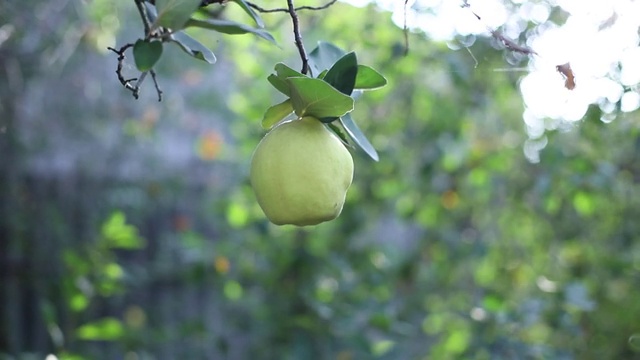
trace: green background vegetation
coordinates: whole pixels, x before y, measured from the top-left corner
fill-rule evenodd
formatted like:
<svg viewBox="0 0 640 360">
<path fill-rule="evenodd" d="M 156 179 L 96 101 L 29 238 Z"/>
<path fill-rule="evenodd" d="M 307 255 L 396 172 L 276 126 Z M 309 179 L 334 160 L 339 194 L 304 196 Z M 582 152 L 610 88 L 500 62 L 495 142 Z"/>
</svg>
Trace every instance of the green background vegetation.
<svg viewBox="0 0 640 360">
<path fill-rule="evenodd" d="M 262 16 L 281 48 L 251 35 L 223 36 L 197 29 L 191 33 L 213 49 L 219 61 L 210 66 L 168 46 L 157 66 L 165 99 L 159 104 L 149 82 L 137 102 L 116 82 L 114 54 L 105 52 L 105 47 L 136 40 L 140 30 L 133 4 L 126 2 L 10 1 L 0 4 L 0 26 L 13 25 L 13 33 L 0 49 L 0 358 L 42 358 L 50 352 L 67 359 L 373 359 L 640 359 L 640 178 L 638 113 L 620 114 L 615 121 L 604 125 L 597 107 L 571 129 L 547 133 L 548 143 L 536 165 L 528 162 L 522 151 L 526 138 L 522 117 L 523 107 L 517 84 L 522 73 L 492 71 L 507 66 L 505 52 L 483 38 L 472 47 L 478 67 L 465 49 L 455 51 L 420 34 L 410 34 L 410 55 L 403 56 L 403 32 L 373 6 L 358 8 L 339 3 L 324 11 L 300 13 L 307 48 L 325 39 L 358 54 L 358 60 L 387 76 L 388 86 L 359 98 L 353 115 L 378 151 L 381 161 L 374 162 L 361 151 L 353 151 L 356 176 L 339 219 L 313 228 L 276 227 L 267 223 L 250 189 L 247 176 L 251 153 L 265 131 L 259 126 L 265 109 L 284 100 L 265 80 L 278 61 L 299 67 L 287 14 Z M 230 17 L 242 18 L 242 12 L 228 8 Z M 131 58 L 125 71 L 135 71 Z"/>
</svg>

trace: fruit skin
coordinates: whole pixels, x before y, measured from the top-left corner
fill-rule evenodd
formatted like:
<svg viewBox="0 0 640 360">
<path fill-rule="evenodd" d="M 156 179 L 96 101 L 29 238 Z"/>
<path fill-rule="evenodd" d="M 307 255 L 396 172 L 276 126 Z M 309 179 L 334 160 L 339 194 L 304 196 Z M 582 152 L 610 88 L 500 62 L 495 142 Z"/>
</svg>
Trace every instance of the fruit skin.
<svg viewBox="0 0 640 360">
<path fill-rule="evenodd" d="M 334 219 L 341 213 L 347 191 L 353 179 L 354 164 L 351 155 L 335 134 L 331 132 L 318 120 L 312 117 L 304 118 L 283 123 L 277 126 L 265 135 L 254 152 L 251 163 L 250 180 L 259 204 L 270 221 L 277 225 L 290 224 L 300 226 L 314 225 Z"/>
</svg>

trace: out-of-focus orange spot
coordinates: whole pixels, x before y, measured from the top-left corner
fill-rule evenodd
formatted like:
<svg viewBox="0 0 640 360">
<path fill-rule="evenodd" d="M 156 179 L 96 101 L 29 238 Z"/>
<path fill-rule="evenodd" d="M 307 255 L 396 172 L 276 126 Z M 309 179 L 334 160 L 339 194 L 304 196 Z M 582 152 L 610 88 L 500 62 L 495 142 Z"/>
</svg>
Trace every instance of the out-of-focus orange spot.
<svg viewBox="0 0 640 360">
<path fill-rule="evenodd" d="M 142 115 L 141 120 L 141 127 L 146 130 L 151 130 L 156 124 L 159 119 L 160 114 L 159 110 L 155 107 L 148 107 L 144 112 Z"/>
<path fill-rule="evenodd" d="M 202 82 L 204 76 L 201 72 L 197 70 L 192 69 L 183 73 L 182 77 L 182 81 L 187 85 L 191 87 L 195 86 Z"/>
<path fill-rule="evenodd" d="M 125 310 L 124 317 L 125 322 L 131 327 L 137 329 L 141 328 L 145 325 L 146 321 L 146 314 L 142 308 L 136 305 L 132 305 Z"/>
<path fill-rule="evenodd" d="M 218 133 L 214 131 L 209 131 L 202 136 L 198 141 L 197 146 L 197 153 L 201 159 L 210 161 L 215 159 L 220 152 L 222 147 L 223 141 L 222 137 Z"/>
<path fill-rule="evenodd" d="M 230 267 L 230 262 L 226 257 L 222 256 L 216 256 L 214 260 L 214 266 L 217 272 L 223 274 L 227 273 L 229 271 Z"/>
<path fill-rule="evenodd" d="M 191 224 L 190 220 L 187 216 L 181 215 L 179 215 L 174 218 L 174 227 L 176 230 L 181 232 L 189 229 Z"/>
<path fill-rule="evenodd" d="M 455 208 L 459 203 L 459 198 L 458 194 L 454 191 L 453 190 L 449 190 L 444 193 L 443 194 L 441 198 L 441 202 L 444 207 L 449 210 Z"/>
</svg>

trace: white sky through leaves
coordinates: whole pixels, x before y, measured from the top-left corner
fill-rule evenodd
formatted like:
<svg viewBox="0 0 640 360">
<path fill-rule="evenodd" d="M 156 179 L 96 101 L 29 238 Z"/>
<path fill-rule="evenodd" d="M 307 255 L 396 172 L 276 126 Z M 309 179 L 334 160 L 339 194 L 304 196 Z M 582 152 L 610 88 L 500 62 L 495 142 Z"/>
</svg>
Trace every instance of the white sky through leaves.
<svg viewBox="0 0 640 360">
<path fill-rule="evenodd" d="M 539 55 L 530 55 L 526 69 L 514 68 L 513 71 L 524 71 L 519 86 L 525 106 L 523 117 L 530 139 L 541 139 L 546 130 L 551 130 L 583 118 L 590 104 L 597 104 L 603 112 L 602 122 L 614 121 L 616 109 L 626 113 L 640 108 L 640 95 L 638 91 L 640 80 L 640 51 L 638 30 L 640 26 L 640 1 L 628 0 L 596 0 L 588 1 L 566 0 L 529 1 L 517 0 L 510 1 L 496 0 L 468 0 L 469 8 L 462 7 L 464 0 L 410 0 L 406 18 L 409 29 L 423 31 L 427 37 L 436 41 L 456 42 L 465 36 L 471 39 L 469 44 L 464 44 L 473 52 L 474 35 L 490 37 L 489 29 L 498 30 L 508 38 L 516 40 L 529 21 L 537 25 L 525 44 L 515 41 L 520 45 L 529 47 Z M 378 0 L 377 4 L 383 9 L 393 11 L 393 21 L 402 28 L 404 22 L 404 0 Z M 565 89 L 565 78 L 556 70 L 556 66 L 569 62 L 577 83 L 573 90 Z M 554 9 L 561 9 L 566 14 L 566 22 L 557 25 L 548 19 Z M 345 0 L 355 6 L 363 6 L 371 2 L 367 0 Z M 509 71 L 510 63 L 506 62 L 503 71 Z M 472 11 L 482 17 L 481 22 L 473 15 Z"/>
</svg>

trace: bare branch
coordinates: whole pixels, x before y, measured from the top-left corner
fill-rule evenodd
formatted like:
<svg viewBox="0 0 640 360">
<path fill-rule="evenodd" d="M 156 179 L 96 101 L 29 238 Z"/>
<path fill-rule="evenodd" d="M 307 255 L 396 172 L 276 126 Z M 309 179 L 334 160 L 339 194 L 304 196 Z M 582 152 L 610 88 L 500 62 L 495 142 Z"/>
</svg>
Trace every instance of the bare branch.
<svg viewBox="0 0 640 360">
<path fill-rule="evenodd" d="M 407 56 L 409 51 L 409 39 L 408 35 L 407 16 L 407 8 L 408 0 L 404 0 L 404 5 L 403 9 L 404 15 L 403 13 L 404 19 L 403 30 L 405 47 L 404 54 L 404 56 Z"/>
<path fill-rule="evenodd" d="M 149 19 L 147 15 L 145 7 L 143 3 L 143 0 L 135 0 L 135 3 L 143 23 L 144 27 L 145 38 L 148 38 L 150 34 L 151 28 L 151 24 L 149 23 Z"/>
<path fill-rule="evenodd" d="M 520 45 L 516 43 L 512 40 L 503 35 L 496 30 L 492 30 L 491 33 L 494 38 L 500 41 L 504 44 L 506 48 L 512 51 L 524 54 L 526 55 L 537 54 L 535 51 L 528 47 Z"/>
<path fill-rule="evenodd" d="M 217 3 L 219 4 L 223 4 L 227 2 L 229 0 L 202 0 L 200 4 L 200 7 L 205 7 L 211 4 Z M 142 0 L 150 3 L 154 5 L 155 5 L 155 0 Z"/>
<path fill-rule="evenodd" d="M 156 74 L 154 70 L 150 70 L 150 71 L 158 97 L 158 102 L 161 102 L 162 100 L 162 95 L 163 93 L 159 87 L 156 77 Z"/>
<path fill-rule="evenodd" d="M 495 39 L 503 43 L 507 49 L 516 52 L 527 55 L 537 54 L 535 51 L 528 47 L 517 44 L 514 40 L 508 38 L 501 33 L 497 30 L 487 27 L 488 30 Z M 471 13 L 480 21 L 482 21 L 482 19 L 478 14 L 471 10 L 471 6 L 468 2 L 468 0 L 463 0 L 462 8 L 468 8 Z"/>
<path fill-rule="evenodd" d="M 301 73 L 306 75 L 309 67 L 308 63 L 308 59 L 302 40 L 299 27 L 299 23 L 295 6 L 294 8 L 293 0 L 287 0 L 288 7 L 288 11 L 292 19 L 293 24 L 293 28 L 295 43 L 299 51 L 300 56 L 302 60 L 302 66 Z"/>
<path fill-rule="evenodd" d="M 127 89 L 131 91 L 135 99 L 138 99 L 139 95 L 139 88 L 137 85 L 133 85 L 132 82 L 137 81 L 138 78 L 125 79 L 122 73 L 123 64 L 125 57 L 125 51 L 133 46 L 135 44 L 128 43 L 123 46 L 119 49 L 108 47 L 107 49 L 112 51 L 118 54 L 118 63 L 116 71 L 117 77 L 121 84 Z"/>
<path fill-rule="evenodd" d="M 126 57 L 125 54 L 126 50 L 133 47 L 135 44 L 127 43 L 119 49 L 117 49 L 110 47 L 106 48 L 111 51 L 112 51 L 118 55 L 118 63 L 116 71 L 117 77 L 119 81 L 127 90 L 131 91 L 134 98 L 137 99 L 139 98 L 140 87 L 146 77 L 147 72 L 142 73 L 139 78 L 131 78 L 127 79 L 122 75 L 123 65 L 124 61 Z M 158 101 L 161 101 L 162 97 L 162 92 L 157 82 L 155 70 L 149 70 L 152 76 L 153 81 L 158 95 Z"/>
<path fill-rule="evenodd" d="M 288 13 L 291 11 L 287 8 L 282 8 L 266 9 L 259 6 L 251 2 L 245 2 L 255 10 L 262 13 L 272 13 L 279 12 Z M 326 9 L 331 6 L 337 2 L 337 0 L 330 0 L 327 4 L 320 6 L 315 7 L 313 6 L 304 6 L 298 7 L 294 9 L 295 11 L 304 10 L 321 10 Z"/>
</svg>

